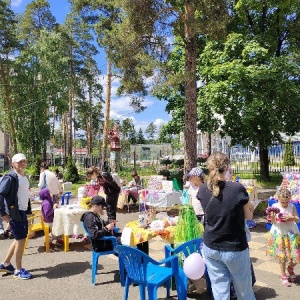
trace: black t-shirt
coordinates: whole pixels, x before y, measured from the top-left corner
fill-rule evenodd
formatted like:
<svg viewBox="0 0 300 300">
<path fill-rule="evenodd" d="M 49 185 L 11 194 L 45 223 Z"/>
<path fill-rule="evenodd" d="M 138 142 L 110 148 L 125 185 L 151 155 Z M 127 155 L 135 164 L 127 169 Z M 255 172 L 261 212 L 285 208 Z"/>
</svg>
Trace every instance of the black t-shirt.
<svg viewBox="0 0 300 300">
<path fill-rule="evenodd" d="M 213 197 L 209 205 L 208 204 L 212 196 L 212 192 L 208 188 L 206 183 L 200 186 L 197 197 L 201 204 L 205 213 L 205 229 L 203 239 L 205 245 L 211 249 L 223 251 L 242 251 L 249 247 L 246 238 L 243 206 L 248 203 L 249 197 L 244 186 L 240 183 L 225 181 L 219 181 L 220 193 L 217 197 Z"/>
</svg>

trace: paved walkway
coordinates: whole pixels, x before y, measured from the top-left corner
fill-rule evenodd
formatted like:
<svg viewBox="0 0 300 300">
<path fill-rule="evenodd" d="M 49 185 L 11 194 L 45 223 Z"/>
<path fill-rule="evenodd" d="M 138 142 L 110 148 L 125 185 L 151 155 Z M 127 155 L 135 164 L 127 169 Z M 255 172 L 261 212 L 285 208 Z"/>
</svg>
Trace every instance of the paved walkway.
<svg viewBox="0 0 300 300">
<path fill-rule="evenodd" d="M 1 277 L 0 272 L 0 299 L 11 300 L 28 300 L 35 297 L 40 300 L 61 299 L 67 300 L 82 299 L 100 299 L 119 300 L 123 299 L 123 289 L 115 278 L 118 271 L 117 257 L 112 256 L 100 258 L 99 263 L 99 268 L 97 276 L 97 285 L 93 287 L 91 284 L 91 271 L 90 267 L 91 255 L 88 244 L 79 241 L 75 239 L 70 239 L 70 251 L 67 253 L 61 251 L 48 253 L 44 253 L 43 239 L 42 235 L 30 240 L 23 259 L 23 266 L 33 274 L 34 278 L 28 281 L 13 280 L 11 275 Z M 251 257 L 254 267 L 257 281 L 254 287 L 257 300 L 272 299 L 284 300 L 289 299 L 299 299 L 299 286 L 293 283 L 291 288 L 284 287 L 280 282 L 279 275 L 279 265 L 271 258 L 265 256 L 265 249 L 267 237 L 267 232 L 264 226 L 264 218 L 256 219 L 258 226 L 252 230 L 252 240 L 250 243 Z M 150 242 L 150 255 L 157 259 L 163 258 L 163 250 L 165 243 L 161 238 L 158 237 Z M 118 213 L 119 227 L 123 227 L 128 221 L 137 219 L 138 213 Z M 0 260 L 2 261 L 7 250 L 10 244 L 11 240 L 0 240 Z M 139 299 L 138 291 L 138 287 L 131 287 L 129 293 L 129 299 Z M 194 294 L 189 295 L 189 299 L 201 299 L 205 300 L 211 298 L 205 293 L 200 295 Z M 158 292 L 159 300 L 165 299 L 165 290 L 161 287 Z M 298 274 L 297 281 L 300 285 L 300 266 L 296 266 L 295 273 Z M 175 292 L 173 290 L 171 299 L 177 299 Z"/>
</svg>

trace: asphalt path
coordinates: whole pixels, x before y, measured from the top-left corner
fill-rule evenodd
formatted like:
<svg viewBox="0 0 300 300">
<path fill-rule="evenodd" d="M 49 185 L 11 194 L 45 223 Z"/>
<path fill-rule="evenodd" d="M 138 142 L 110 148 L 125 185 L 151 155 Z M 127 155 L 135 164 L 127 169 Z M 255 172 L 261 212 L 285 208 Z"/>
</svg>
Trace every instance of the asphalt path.
<svg viewBox="0 0 300 300">
<path fill-rule="evenodd" d="M 91 253 L 89 244 L 80 240 L 70 238 L 70 252 L 63 252 L 61 248 L 46 254 L 43 244 L 43 233 L 38 233 L 35 238 L 30 239 L 23 258 L 23 267 L 33 274 L 33 278 L 29 280 L 14 280 L 11 275 L 0 274 L 0 299 L 10 300 L 53 299 L 63 299 L 67 300 L 82 299 L 100 299 L 119 300 L 123 299 L 123 289 L 118 280 L 118 261 L 114 255 L 100 257 L 96 286 L 91 286 Z M 250 243 L 250 253 L 256 276 L 257 281 L 254 287 L 256 299 L 260 300 L 269 299 L 285 300 L 290 299 L 300 299 L 298 283 L 292 285 L 292 287 L 284 287 L 281 283 L 279 277 L 279 266 L 273 259 L 266 256 L 265 251 L 267 236 L 264 217 L 256 217 L 257 227 L 251 230 L 253 239 Z M 150 241 L 150 255 L 157 259 L 162 259 L 165 242 L 158 237 Z M 118 226 L 122 229 L 126 223 L 138 218 L 138 212 L 129 212 L 125 210 L 117 214 Z M 12 240 L 0 240 L 0 261 L 2 261 Z M 139 299 L 138 287 L 131 286 L 129 292 L 129 299 Z M 211 299 L 207 292 L 200 294 L 189 294 L 188 299 Z M 158 299 L 167 299 L 165 290 L 162 286 L 158 291 Z M 172 291 L 170 299 L 177 299 L 176 291 Z M 296 274 L 300 274 L 300 269 L 299 265 L 294 268 Z M 300 285 L 300 276 L 298 275 L 296 280 Z"/>
</svg>

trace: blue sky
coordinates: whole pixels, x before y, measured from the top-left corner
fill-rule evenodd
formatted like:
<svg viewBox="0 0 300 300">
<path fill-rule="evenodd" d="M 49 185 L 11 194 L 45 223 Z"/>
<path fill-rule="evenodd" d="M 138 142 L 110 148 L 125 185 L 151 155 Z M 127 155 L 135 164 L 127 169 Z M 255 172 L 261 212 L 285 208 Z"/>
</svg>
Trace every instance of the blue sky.
<svg viewBox="0 0 300 300">
<path fill-rule="evenodd" d="M 138 114 L 134 113 L 132 109 L 129 105 L 129 97 L 117 97 L 115 96 L 118 85 L 118 80 L 113 78 L 112 85 L 112 97 L 110 117 L 114 119 L 118 119 L 122 120 L 129 117 L 133 119 L 136 131 L 140 129 L 145 130 L 149 123 L 153 122 L 159 127 L 171 119 L 169 115 L 165 111 L 165 107 L 166 103 L 150 97 L 146 98 L 144 105 L 148 108 L 143 112 Z M 66 15 L 69 11 L 69 5 L 68 0 L 47 0 L 50 4 L 50 8 L 58 23 L 64 23 Z M 105 85 L 106 79 L 106 62 L 103 53 L 97 56 L 98 67 L 101 69 L 102 73 L 100 80 L 104 88 L 104 92 L 106 89 Z M 12 9 L 17 13 L 23 13 L 28 3 L 33 2 L 30 0 L 11 0 Z M 105 100 L 105 93 L 103 96 Z"/>
</svg>

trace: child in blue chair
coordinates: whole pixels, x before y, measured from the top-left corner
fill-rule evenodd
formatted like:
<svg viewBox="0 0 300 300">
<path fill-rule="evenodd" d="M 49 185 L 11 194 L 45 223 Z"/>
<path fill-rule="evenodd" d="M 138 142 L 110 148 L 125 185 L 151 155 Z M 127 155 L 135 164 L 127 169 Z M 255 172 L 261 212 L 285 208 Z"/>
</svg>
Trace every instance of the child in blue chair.
<svg viewBox="0 0 300 300">
<path fill-rule="evenodd" d="M 81 218 L 81 220 L 84 224 L 87 231 L 88 231 L 93 250 L 97 252 L 113 250 L 112 245 L 110 241 L 99 240 L 104 236 L 116 236 L 118 244 L 121 244 L 121 233 L 115 232 L 114 229 L 117 220 L 112 220 L 104 221 L 101 217 L 104 213 L 104 209 L 107 205 L 104 198 L 100 196 L 94 196 L 91 201 L 88 205 L 89 207 L 89 211 L 84 213 Z"/>
</svg>

